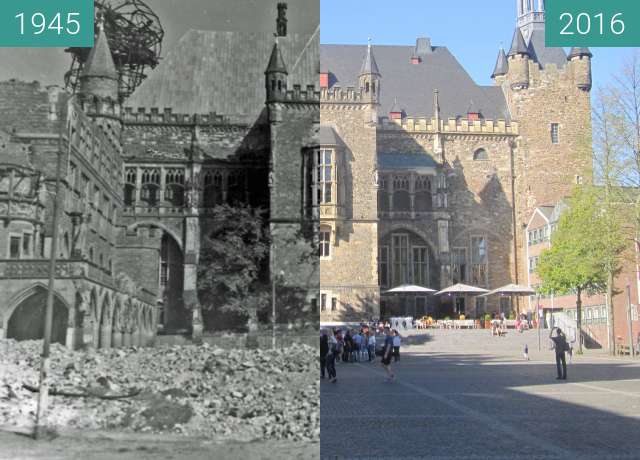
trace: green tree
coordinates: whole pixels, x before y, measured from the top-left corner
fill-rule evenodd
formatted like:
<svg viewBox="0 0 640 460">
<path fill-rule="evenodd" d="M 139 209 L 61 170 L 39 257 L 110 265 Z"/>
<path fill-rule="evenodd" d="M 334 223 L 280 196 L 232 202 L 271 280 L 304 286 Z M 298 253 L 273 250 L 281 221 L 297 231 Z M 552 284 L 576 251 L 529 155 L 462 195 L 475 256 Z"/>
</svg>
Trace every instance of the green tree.
<svg viewBox="0 0 640 460">
<path fill-rule="evenodd" d="M 266 260 L 269 250 L 269 242 L 266 234 L 262 212 L 247 206 L 235 206 L 221 205 L 214 208 L 209 222 L 209 233 L 203 239 L 198 269 L 198 292 L 200 302 L 204 310 L 234 314 L 247 320 L 250 329 L 256 329 L 258 311 L 269 306 L 269 289 L 266 280 Z"/>
<path fill-rule="evenodd" d="M 609 273 L 615 274 L 619 270 L 621 254 L 625 246 L 620 223 L 614 215 L 610 215 L 603 206 L 598 189 L 593 187 L 576 187 L 568 201 L 568 206 L 561 215 L 556 228 L 551 237 L 551 247 L 542 253 L 536 270 L 542 282 L 540 292 L 560 294 L 576 293 L 576 306 L 578 351 L 582 353 L 582 336 L 581 332 L 582 320 L 581 308 L 583 294 L 602 292 L 606 289 Z"/>
</svg>

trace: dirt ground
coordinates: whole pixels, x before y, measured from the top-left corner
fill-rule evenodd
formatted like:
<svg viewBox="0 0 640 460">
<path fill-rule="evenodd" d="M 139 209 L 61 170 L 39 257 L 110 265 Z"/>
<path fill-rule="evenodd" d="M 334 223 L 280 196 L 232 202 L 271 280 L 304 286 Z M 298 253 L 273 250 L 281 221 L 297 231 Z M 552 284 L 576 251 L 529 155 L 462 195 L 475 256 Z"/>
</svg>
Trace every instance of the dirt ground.
<svg viewBox="0 0 640 460">
<path fill-rule="evenodd" d="M 65 460 L 69 459 L 86 460 L 155 460 L 173 459 L 178 460 L 223 459 L 261 460 L 266 459 L 305 459 L 315 460 L 320 458 L 320 450 L 319 443 L 294 443 L 287 441 L 264 441 L 244 443 L 165 435 L 126 434 L 117 434 L 105 432 L 75 432 L 65 433 L 51 440 L 35 441 L 24 432 L 20 433 L 0 431 L 0 460 Z"/>
</svg>

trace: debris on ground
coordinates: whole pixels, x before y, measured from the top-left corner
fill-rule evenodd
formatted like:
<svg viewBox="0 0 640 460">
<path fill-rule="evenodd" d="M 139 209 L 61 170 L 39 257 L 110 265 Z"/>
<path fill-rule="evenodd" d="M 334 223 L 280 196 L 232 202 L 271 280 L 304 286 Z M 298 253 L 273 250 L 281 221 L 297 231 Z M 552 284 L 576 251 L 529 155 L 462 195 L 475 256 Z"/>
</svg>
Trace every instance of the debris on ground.
<svg viewBox="0 0 640 460">
<path fill-rule="evenodd" d="M 286 349 L 227 350 L 205 345 L 166 346 L 155 348 L 126 348 L 72 351 L 58 344 L 52 344 L 51 352 L 49 424 L 52 428 L 85 429 L 102 429 L 159 433 L 169 432 L 187 435 L 248 440 L 265 439 L 286 439 L 294 441 L 318 441 L 320 432 L 319 423 L 320 395 L 316 349 L 302 344 Z M 0 339 L 0 426 L 33 427 L 38 393 L 33 391 L 38 385 L 42 341 L 15 341 L 11 339 Z"/>
</svg>

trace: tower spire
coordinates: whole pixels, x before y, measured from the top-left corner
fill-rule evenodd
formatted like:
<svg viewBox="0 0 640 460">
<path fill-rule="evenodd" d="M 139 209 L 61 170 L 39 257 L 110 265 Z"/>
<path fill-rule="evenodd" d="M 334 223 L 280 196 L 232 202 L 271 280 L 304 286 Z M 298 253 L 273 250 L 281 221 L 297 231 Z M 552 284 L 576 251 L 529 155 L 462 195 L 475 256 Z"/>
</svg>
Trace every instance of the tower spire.
<svg viewBox="0 0 640 460">
<path fill-rule="evenodd" d="M 373 54 L 372 45 L 372 40 L 369 36 L 368 41 L 367 49 L 361 68 L 360 75 L 369 74 L 376 75 L 380 75 L 378 67 Z"/>
<path fill-rule="evenodd" d="M 509 69 L 508 64 L 508 60 L 504 50 L 501 45 L 498 55 L 494 69 L 491 78 L 494 79 L 497 77 L 506 75 Z"/>
<path fill-rule="evenodd" d="M 90 95 L 102 98 L 110 98 L 113 100 L 118 100 L 118 73 L 113 59 L 104 25 L 104 19 L 102 15 L 98 15 L 96 24 L 97 32 L 97 36 L 93 47 L 90 52 L 80 77 L 80 93 L 86 96 Z"/>
</svg>

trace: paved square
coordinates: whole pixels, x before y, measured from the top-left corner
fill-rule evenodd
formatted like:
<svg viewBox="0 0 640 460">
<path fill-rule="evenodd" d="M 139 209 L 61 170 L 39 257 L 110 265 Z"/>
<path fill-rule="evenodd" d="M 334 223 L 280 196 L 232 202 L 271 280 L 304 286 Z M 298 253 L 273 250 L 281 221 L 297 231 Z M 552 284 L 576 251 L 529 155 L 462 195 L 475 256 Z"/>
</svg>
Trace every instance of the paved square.
<svg viewBox="0 0 640 460">
<path fill-rule="evenodd" d="M 338 382 L 334 384 L 323 381 L 321 387 L 321 458 L 531 459 L 640 459 L 640 361 L 628 359 L 611 359 L 602 353 L 590 352 L 568 364 L 568 382 L 555 381 L 555 361 L 543 334 L 539 353 L 537 331 L 528 331 L 521 334 L 511 331 L 503 338 L 493 337 L 486 331 L 433 330 L 426 334 L 405 336 L 401 361 L 394 366 L 398 379 L 395 383 L 386 383 L 380 363 L 337 364 Z M 521 353 L 526 343 L 529 348 L 531 361 L 525 361 Z"/>
</svg>

